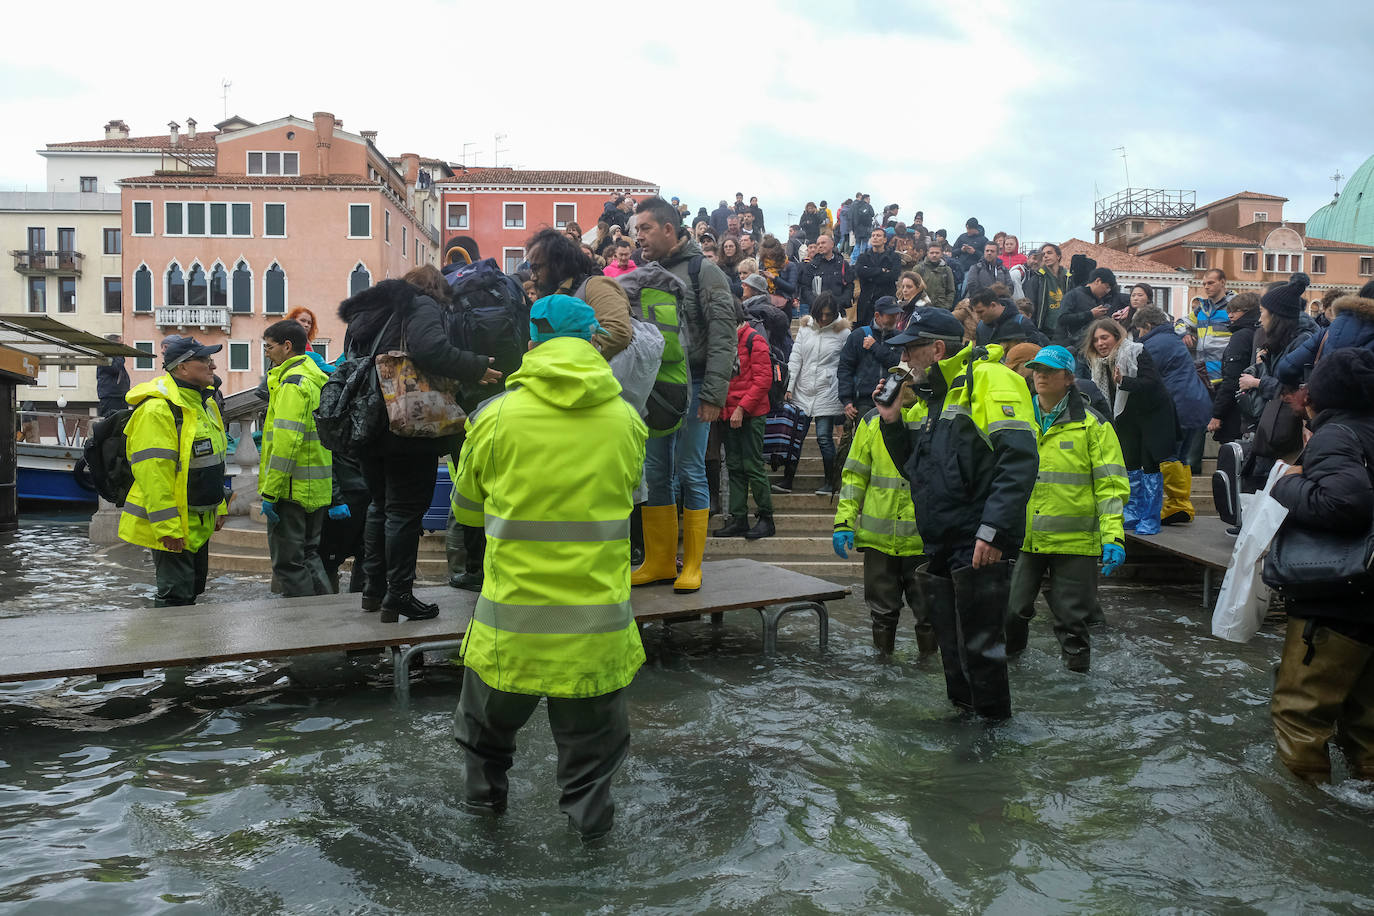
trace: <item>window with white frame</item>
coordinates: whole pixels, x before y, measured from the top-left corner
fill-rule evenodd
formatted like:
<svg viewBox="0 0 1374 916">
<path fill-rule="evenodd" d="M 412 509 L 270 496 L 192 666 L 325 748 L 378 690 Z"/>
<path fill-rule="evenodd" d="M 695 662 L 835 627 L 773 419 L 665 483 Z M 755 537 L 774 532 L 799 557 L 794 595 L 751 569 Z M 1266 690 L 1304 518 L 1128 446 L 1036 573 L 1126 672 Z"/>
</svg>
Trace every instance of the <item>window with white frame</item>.
<svg viewBox="0 0 1374 916">
<path fill-rule="evenodd" d="M 416 238 L 415 243 L 415 263 L 419 265 L 422 261 L 422 246 L 419 238 Z"/>
<path fill-rule="evenodd" d="M 69 276 L 60 276 L 58 280 L 58 312 L 63 313 L 74 313 L 77 309 L 77 301 L 76 278 Z"/>
<path fill-rule="evenodd" d="M 510 274 L 515 273 L 519 266 L 525 259 L 525 250 L 522 246 L 513 248 L 503 248 L 503 259 L 504 265 L 503 269 L 505 273 Z"/>
<path fill-rule="evenodd" d="M 150 269 L 145 265 L 141 265 L 133 276 L 134 298 L 134 312 L 150 312 L 153 308 L 153 279 Z"/>
<path fill-rule="evenodd" d="M 349 296 L 355 295 L 371 286 L 371 278 L 370 273 L 360 261 L 355 267 L 350 274 L 349 283 Z"/>
<path fill-rule="evenodd" d="M 316 353 L 327 362 L 329 359 L 329 350 L 330 340 L 326 338 L 318 338 L 310 343 L 311 350 Z"/>
<path fill-rule="evenodd" d="M 503 224 L 505 229 L 521 229 L 525 228 L 525 203 L 505 203 L 503 206 Z"/>
<path fill-rule="evenodd" d="M 94 193 L 98 191 L 98 181 L 96 176 L 80 176 L 80 191 L 84 193 Z"/>
<path fill-rule="evenodd" d="M 178 307 L 186 305 L 184 275 L 178 263 L 174 262 L 169 267 L 165 278 L 166 284 L 164 301 L 167 306 Z"/>
<path fill-rule="evenodd" d="M 132 219 L 133 225 L 132 234 L 138 236 L 151 236 L 153 232 L 153 214 L 151 201 L 133 201 Z"/>
<path fill-rule="evenodd" d="M 184 208 L 182 202 L 164 202 L 164 236 L 179 236 L 185 234 L 184 219 Z"/>
<path fill-rule="evenodd" d="M 209 299 L 208 304 L 213 307 L 228 307 L 228 275 L 223 264 L 216 262 L 213 266 L 209 280 Z"/>
<path fill-rule="evenodd" d="M 1268 220 L 1268 213 L 1265 211 L 1253 211 L 1253 222 L 1264 222 Z"/>
<path fill-rule="evenodd" d="M 273 176 L 277 175 L 288 176 L 299 176 L 299 156 L 297 152 L 275 151 L 248 151 L 247 156 L 247 174 Z"/>
<path fill-rule="evenodd" d="M 1267 252 L 1264 256 L 1264 270 L 1268 273 L 1288 273 L 1290 270 L 1290 256 L 1286 253 Z"/>
<path fill-rule="evenodd" d="M 228 204 L 211 202 L 209 206 L 209 235 L 214 236 L 228 236 Z"/>
<path fill-rule="evenodd" d="M 349 204 L 349 238 L 371 238 L 371 224 L 370 220 L 371 204 Z"/>
<path fill-rule="evenodd" d="M 286 237 L 286 229 L 285 203 L 264 203 L 264 222 L 263 233 L 264 237 Z"/>
<path fill-rule="evenodd" d="M 122 277 L 117 277 L 102 277 L 104 314 L 118 314 L 122 312 Z"/>
<path fill-rule="evenodd" d="M 202 236 L 206 235 L 206 204 L 189 202 L 185 204 L 186 216 L 185 226 L 187 235 Z"/>
<path fill-rule="evenodd" d="M 236 263 L 232 276 L 230 288 L 231 296 L 231 314 L 248 314 L 252 312 L 252 273 L 245 261 L 240 260 Z"/>
<path fill-rule="evenodd" d="M 554 218 L 555 228 L 562 229 L 566 228 L 568 223 L 577 221 L 576 212 L 576 203 L 554 203 Z"/>
<path fill-rule="evenodd" d="M 1359 259 L 1359 276 L 1365 276 L 1374 275 L 1374 256 L 1361 256 Z"/>
<path fill-rule="evenodd" d="M 47 285 L 46 278 L 41 276 L 29 276 L 28 281 L 28 312 L 33 313 L 46 313 L 46 301 Z"/>
<path fill-rule="evenodd" d="M 61 388 L 75 388 L 78 384 L 78 376 L 77 367 L 73 364 L 60 364 L 58 370 L 58 386 Z"/>
<path fill-rule="evenodd" d="M 132 345 L 135 349 L 142 351 L 150 355 L 146 357 L 135 357 L 135 369 L 142 370 L 152 370 L 154 367 L 153 355 L 154 351 L 154 342 L 150 340 L 144 341 L 134 341 Z"/>
<path fill-rule="evenodd" d="M 1207 269 L 1207 254 L 1205 250 L 1197 249 L 1192 250 L 1192 265 L 1194 270 Z"/>
<path fill-rule="evenodd" d="M 264 282 L 265 286 L 264 297 L 264 313 L 269 315 L 284 314 L 287 310 L 287 280 L 285 272 L 278 263 L 273 263 L 266 272 Z"/>
<path fill-rule="evenodd" d="M 250 203 L 232 203 L 230 207 L 231 213 L 231 235 L 238 237 L 250 237 L 252 233 L 252 222 L 251 217 L 252 207 Z"/>
<path fill-rule="evenodd" d="M 230 372 L 251 372 L 251 355 L 252 347 L 250 342 L 230 340 L 228 344 L 228 368 Z"/>
<path fill-rule="evenodd" d="M 391 211 L 388 209 L 384 209 L 384 241 L 389 245 L 391 241 Z"/>
<path fill-rule="evenodd" d="M 1314 254 L 1312 259 L 1311 272 L 1314 274 L 1326 274 L 1326 256 Z"/>
<path fill-rule="evenodd" d="M 189 272 L 187 282 L 187 289 L 188 293 L 187 304 L 194 307 L 202 307 L 208 304 L 208 283 L 206 274 L 202 266 L 197 263 L 193 263 Z"/>
<path fill-rule="evenodd" d="M 401 247 L 401 255 L 403 259 L 408 258 L 408 227 L 405 225 L 402 226 Z"/>
<path fill-rule="evenodd" d="M 1241 268 L 1243 272 L 1255 272 L 1258 268 L 1258 252 L 1242 252 L 1242 264 Z"/>
<path fill-rule="evenodd" d="M 449 230 L 464 230 L 469 228 L 469 205 L 465 203 L 447 203 L 446 208 L 447 212 L 446 225 Z"/>
<path fill-rule="evenodd" d="M 1292 254 L 1290 262 L 1290 270 L 1295 273 L 1303 271 L 1303 256 L 1300 254 Z"/>
</svg>

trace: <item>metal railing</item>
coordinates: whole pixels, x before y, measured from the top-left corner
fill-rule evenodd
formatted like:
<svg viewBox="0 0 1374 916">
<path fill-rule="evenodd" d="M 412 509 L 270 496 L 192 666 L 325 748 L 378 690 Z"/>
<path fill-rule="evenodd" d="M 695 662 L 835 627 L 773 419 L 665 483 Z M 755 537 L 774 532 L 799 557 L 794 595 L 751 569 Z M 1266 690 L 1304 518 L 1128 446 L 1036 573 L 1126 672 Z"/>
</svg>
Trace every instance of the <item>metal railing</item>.
<svg viewBox="0 0 1374 916">
<path fill-rule="evenodd" d="M 79 276 L 82 272 L 83 253 L 72 250 L 43 250 L 17 249 L 10 252 L 15 259 L 14 270 L 26 274 L 46 274 L 69 273 Z"/>
<path fill-rule="evenodd" d="M 1095 204 L 1095 231 L 1100 231 L 1108 225 L 1118 220 L 1128 218 L 1157 219 L 1181 219 L 1188 216 L 1196 207 L 1196 191 L 1186 190 L 1133 189 L 1128 188 L 1110 197 L 1099 199 Z"/>
<path fill-rule="evenodd" d="M 231 316 L 229 308 L 224 306 L 183 306 L 179 307 L 159 307 L 155 309 L 155 324 L 160 327 L 176 326 L 181 327 L 196 327 L 229 329 Z"/>
</svg>

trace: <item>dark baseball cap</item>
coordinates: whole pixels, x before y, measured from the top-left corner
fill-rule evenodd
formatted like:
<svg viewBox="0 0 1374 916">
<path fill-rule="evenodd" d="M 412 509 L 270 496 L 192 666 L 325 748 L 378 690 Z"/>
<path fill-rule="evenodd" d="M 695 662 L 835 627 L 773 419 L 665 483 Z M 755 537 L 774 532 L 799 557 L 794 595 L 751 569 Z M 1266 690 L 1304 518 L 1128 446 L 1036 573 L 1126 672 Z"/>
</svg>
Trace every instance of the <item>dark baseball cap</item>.
<svg viewBox="0 0 1374 916">
<path fill-rule="evenodd" d="M 882 296 L 875 301 L 874 306 L 874 311 L 879 314 L 891 315 L 892 314 L 899 314 L 902 310 L 894 296 Z"/>
<path fill-rule="evenodd" d="M 961 321 L 953 316 L 950 312 L 938 307 L 922 307 L 917 308 L 904 331 L 887 341 L 888 346 L 903 346 L 913 343 L 924 343 L 942 340 L 949 342 L 962 342 L 965 330 Z"/>
<path fill-rule="evenodd" d="M 163 357 L 164 368 L 171 369 L 189 359 L 199 359 L 208 357 L 222 349 L 222 345 L 209 346 L 202 344 L 193 337 L 176 336 L 170 340 L 165 349 Z"/>
</svg>

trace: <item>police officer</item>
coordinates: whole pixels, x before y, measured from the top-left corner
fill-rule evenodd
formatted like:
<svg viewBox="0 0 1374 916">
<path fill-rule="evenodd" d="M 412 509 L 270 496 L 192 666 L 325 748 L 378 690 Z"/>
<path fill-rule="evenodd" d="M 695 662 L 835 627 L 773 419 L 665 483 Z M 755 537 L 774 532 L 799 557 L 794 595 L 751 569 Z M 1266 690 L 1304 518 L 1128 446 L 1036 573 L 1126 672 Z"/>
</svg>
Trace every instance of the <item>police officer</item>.
<svg viewBox="0 0 1374 916">
<path fill-rule="evenodd" d="M 922 655 L 935 651 L 937 647 L 926 604 L 922 599 L 916 572 L 927 560 L 915 520 L 909 481 L 900 474 L 883 442 L 878 411 L 873 410 L 857 424 L 848 455 L 844 466 L 832 537 L 834 553 L 846 560 L 850 549 L 862 550 L 864 570 L 864 597 L 872 616 L 873 645 L 881 657 L 890 656 L 895 648 L 896 633 L 904 600 L 914 615 L 918 648 Z M 908 428 L 919 429 L 926 419 L 926 404 L 918 399 L 902 413 Z"/>
<path fill-rule="evenodd" d="M 560 807 L 585 839 L 597 838 L 611 829 L 614 812 L 610 784 L 628 752 L 629 728 L 625 689 L 645 659 L 630 601 L 629 518 L 644 459 L 647 429 L 635 408 L 620 397 L 621 386 L 589 339 L 601 329 L 588 303 L 557 293 L 539 300 L 531 308 L 531 348 L 504 393 L 485 402 L 470 418 L 453 497 L 454 516 L 464 525 L 484 525 L 487 539 L 483 585 L 462 648 L 466 667 L 454 732 L 466 758 L 465 801 L 469 807 L 497 813 L 505 809 L 516 734 L 544 695 L 558 753 L 557 778 L 562 791 Z"/>
<path fill-rule="evenodd" d="M 263 430 L 259 483 L 274 577 L 284 597 L 300 597 L 333 593 L 318 550 L 325 514 L 332 502 L 331 453 L 320 443 L 312 412 L 319 406 L 320 390 L 328 378 L 307 354 L 307 336 L 303 326 L 291 319 L 276 322 L 263 332 L 264 354 L 272 366 L 267 379 L 269 399 Z"/>
<path fill-rule="evenodd" d="M 1016 655 L 1026 647 L 1029 621 L 1035 615 L 1035 601 L 1046 576 L 1050 577 L 1047 597 L 1064 664 L 1070 671 L 1085 672 L 1090 669 L 1089 625 L 1100 614 L 1097 596 L 1097 565 L 1100 560 L 1103 575 L 1111 575 L 1124 561 L 1123 509 L 1130 489 L 1119 443 L 1111 424 L 1087 405 L 1087 399 L 1075 386 L 1075 358 L 1061 346 L 1047 346 L 1026 364 L 1033 372 L 1036 395 L 1034 402 L 1040 458 L 1039 472 L 1029 505 L 1025 540 L 1013 571 L 1007 619 L 1007 654 Z"/>
<path fill-rule="evenodd" d="M 192 337 L 177 337 L 163 349 L 165 375 L 131 388 L 125 399 L 134 409 L 125 429 L 127 456 L 135 479 L 120 514 L 119 538 L 152 550 L 156 576 L 155 607 L 189 605 L 205 590 L 208 568 L 209 543 L 212 532 L 220 530 L 227 516 L 224 487 L 226 439 L 221 413 L 211 398 L 215 367 L 212 357 L 222 346 L 204 346 Z"/>
<path fill-rule="evenodd" d="M 948 695 L 957 708 L 994 720 L 1011 716 L 1004 624 L 1010 578 L 1010 561 L 1024 538 L 1026 508 L 1038 468 L 1033 408 L 1025 380 L 1001 363 L 1001 346 L 962 346 L 963 324 L 951 314 L 936 308 L 917 309 L 906 329 L 888 343 L 904 348 L 904 356 L 928 409 L 928 421 L 919 431 L 906 428 L 899 402 L 878 406 L 884 442 L 904 478 L 921 484 L 912 488 L 916 523 L 924 538 L 928 564 L 917 574 L 929 602 L 931 621 L 942 656 Z"/>
</svg>

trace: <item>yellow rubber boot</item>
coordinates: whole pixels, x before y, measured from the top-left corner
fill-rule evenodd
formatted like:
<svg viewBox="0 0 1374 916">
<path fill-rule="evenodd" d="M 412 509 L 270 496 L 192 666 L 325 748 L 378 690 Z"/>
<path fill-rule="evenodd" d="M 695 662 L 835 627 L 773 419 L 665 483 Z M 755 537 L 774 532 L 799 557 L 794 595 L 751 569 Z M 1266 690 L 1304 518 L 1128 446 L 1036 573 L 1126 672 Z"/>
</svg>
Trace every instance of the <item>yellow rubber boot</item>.
<svg viewBox="0 0 1374 916">
<path fill-rule="evenodd" d="M 702 586 L 702 565 L 707 534 L 709 509 L 683 510 L 683 567 L 674 584 L 675 593 L 683 594 L 694 592 Z"/>
<path fill-rule="evenodd" d="M 1163 478 L 1164 494 L 1161 522 L 1166 525 L 1191 522 L 1196 514 L 1191 498 L 1191 489 L 1192 479 L 1190 469 L 1179 461 L 1161 462 L 1160 469 Z"/>
<path fill-rule="evenodd" d="M 631 586 L 638 586 L 673 581 L 677 576 L 676 554 L 678 537 L 677 510 L 675 505 L 645 506 L 641 508 L 644 545 L 644 562 L 632 572 Z"/>
</svg>

